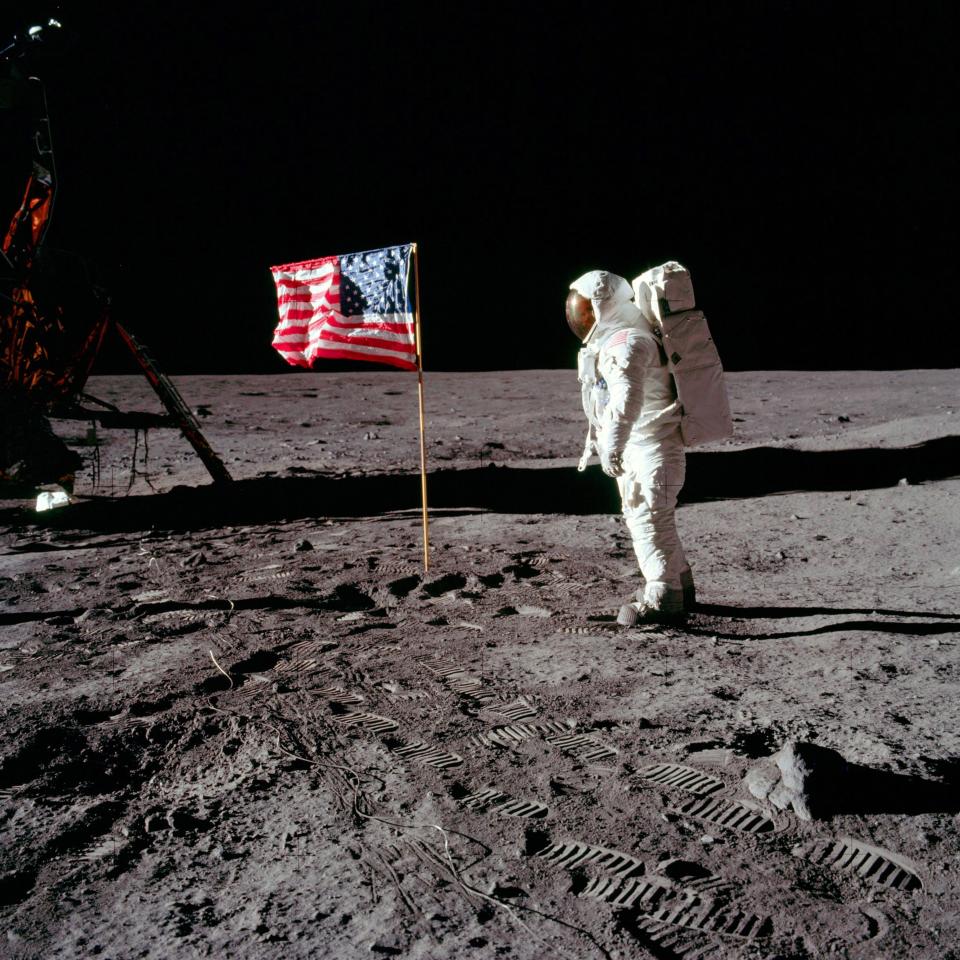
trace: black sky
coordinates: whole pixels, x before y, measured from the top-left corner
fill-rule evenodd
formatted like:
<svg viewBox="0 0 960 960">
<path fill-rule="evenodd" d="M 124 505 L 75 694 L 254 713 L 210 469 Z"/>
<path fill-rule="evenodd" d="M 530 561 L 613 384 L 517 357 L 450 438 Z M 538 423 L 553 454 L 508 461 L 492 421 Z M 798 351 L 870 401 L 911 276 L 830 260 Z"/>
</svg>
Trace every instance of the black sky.
<svg viewBox="0 0 960 960">
<path fill-rule="evenodd" d="M 568 283 L 586 269 L 603 267 L 629 276 L 669 258 L 687 263 L 727 369 L 960 367 L 955 256 L 956 71 L 949 4 L 899 3 L 483 3 L 172 3 L 158 4 L 27 3 L 6 17 L 10 34 L 34 17 L 56 14 L 64 25 L 61 45 L 37 50 L 27 66 L 45 81 L 56 149 L 60 191 L 49 243 L 83 255 L 112 294 L 117 317 L 144 337 L 169 373 L 268 372 L 288 369 L 268 344 L 277 317 L 269 265 L 415 240 L 420 244 L 425 363 L 428 370 L 570 367 L 577 345 L 563 323 L 562 306 Z"/>
</svg>

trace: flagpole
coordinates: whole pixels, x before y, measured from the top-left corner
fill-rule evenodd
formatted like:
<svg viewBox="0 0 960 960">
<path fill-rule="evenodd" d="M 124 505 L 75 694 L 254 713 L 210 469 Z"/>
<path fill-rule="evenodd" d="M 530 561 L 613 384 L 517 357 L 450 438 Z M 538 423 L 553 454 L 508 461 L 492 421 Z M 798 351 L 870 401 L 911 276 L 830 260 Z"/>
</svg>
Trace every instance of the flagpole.
<svg viewBox="0 0 960 960">
<path fill-rule="evenodd" d="M 417 243 L 412 243 L 412 249 L 414 264 L 415 294 L 415 304 L 414 308 L 418 381 L 421 476 L 424 569 L 425 573 L 429 571 L 429 541 L 427 499 L 426 453 L 425 436 L 423 372 L 420 317 L 419 268 L 419 256 Z"/>
</svg>

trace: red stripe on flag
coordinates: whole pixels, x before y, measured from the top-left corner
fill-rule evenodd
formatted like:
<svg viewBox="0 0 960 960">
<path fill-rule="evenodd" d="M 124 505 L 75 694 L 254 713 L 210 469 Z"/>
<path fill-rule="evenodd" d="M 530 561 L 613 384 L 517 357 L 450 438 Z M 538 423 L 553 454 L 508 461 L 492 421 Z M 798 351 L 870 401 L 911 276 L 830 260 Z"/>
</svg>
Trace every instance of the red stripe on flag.
<svg viewBox="0 0 960 960">
<path fill-rule="evenodd" d="M 283 312 L 283 320 L 307 320 L 311 321 L 324 320 L 328 319 L 330 311 L 324 307 L 314 309 L 309 309 L 289 308 Z"/>
<path fill-rule="evenodd" d="M 318 269 L 325 265 L 331 264 L 335 266 L 339 264 L 339 256 L 329 256 L 306 261 L 290 263 L 271 267 L 271 271 L 275 274 L 282 273 L 300 272 Z"/>
<path fill-rule="evenodd" d="M 368 340 L 378 345 L 391 344 L 415 343 L 415 334 L 412 326 L 408 327 L 401 325 L 357 325 L 350 329 L 381 331 L 388 336 L 373 336 L 366 338 L 353 334 L 340 334 L 330 329 L 330 339 L 345 342 L 363 343 Z M 308 323 L 295 323 L 286 319 L 278 325 L 274 332 L 275 339 L 282 337 L 298 336 L 305 340 L 310 336 L 316 339 L 322 336 L 324 331 L 333 326 L 329 316 L 313 318 L 308 314 Z M 387 330 L 386 327 L 394 327 L 399 328 Z"/>
<path fill-rule="evenodd" d="M 275 285 L 279 291 L 282 288 L 294 291 L 331 284 L 336 279 L 336 272 L 332 272 L 329 274 L 309 279 L 305 279 L 293 277 L 274 277 Z"/>
<path fill-rule="evenodd" d="M 324 300 L 331 302 L 339 303 L 340 299 L 339 293 L 336 289 L 332 289 L 321 295 L 309 292 L 300 292 L 280 295 L 278 298 L 278 305 L 282 305 L 290 303 L 310 303 L 316 301 Z"/>
<path fill-rule="evenodd" d="M 285 355 L 281 350 L 281 355 L 286 362 L 290 365 L 294 365 L 309 368 L 311 367 L 311 362 L 306 359 L 302 354 L 292 355 Z"/>
<path fill-rule="evenodd" d="M 413 342 L 406 343 L 370 337 L 354 336 L 345 336 L 329 332 L 328 330 L 322 329 L 317 338 L 321 340 L 351 345 L 375 347 L 400 353 L 416 354 L 415 346 Z"/>
<path fill-rule="evenodd" d="M 302 328 L 275 332 L 272 344 L 277 350 L 300 351 L 309 351 L 312 346 L 325 342 L 350 345 L 373 347 L 398 353 L 416 354 L 415 343 L 407 343 L 376 338 L 356 337 L 344 337 L 337 335 L 328 335 L 324 333 L 305 333 Z"/>
<path fill-rule="evenodd" d="M 318 347 L 311 352 L 313 358 L 321 355 L 328 358 L 355 359 L 382 363 L 414 371 L 418 369 L 416 363 L 404 360 L 399 357 L 392 357 L 368 354 L 363 352 L 322 347 Z"/>
<path fill-rule="evenodd" d="M 325 322 L 338 329 L 358 329 L 358 328 L 383 330 L 389 332 L 414 334 L 414 321 L 398 322 L 391 322 L 368 320 L 349 321 L 337 317 L 331 316 L 325 318 Z"/>
</svg>

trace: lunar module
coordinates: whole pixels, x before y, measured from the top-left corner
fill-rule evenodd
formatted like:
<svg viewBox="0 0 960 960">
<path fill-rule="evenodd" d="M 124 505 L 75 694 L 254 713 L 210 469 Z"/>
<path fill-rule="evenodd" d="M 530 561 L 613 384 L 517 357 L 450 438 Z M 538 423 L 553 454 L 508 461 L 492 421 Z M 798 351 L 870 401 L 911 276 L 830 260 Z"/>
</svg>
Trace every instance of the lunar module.
<svg viewBox="0 0 960 960">
<path fill-rule="evenodd" d="M 22 489 L 53 482 L 70 489 L 82 459 L 54 434 L 50 419 L 80 419 L 109 428 L 177 428 L 189 441 L 215 481 L 230 481 L 230 474 L 205 439 L 192 411 L 146 350 L 143 344 L 111 315 L 109 294 L 94 282 L 82 257 L 47 248 L 45 241 L 54 208 L 57 189 L 56 168 L 44 87 L 38 78 L 24 75 L 20 67 L 34 48 L 61 30 L 55 19 L 19 34 L 0 50 L 0 137 L 6 146 L 0 161 L 0 232 L 10 204 L 14 211 L 0 242 L 0 484 Z M 159 397 L 167 414 L 124 411 L 83 391 L 106 336 L 118 336 Z"/>
</svg>

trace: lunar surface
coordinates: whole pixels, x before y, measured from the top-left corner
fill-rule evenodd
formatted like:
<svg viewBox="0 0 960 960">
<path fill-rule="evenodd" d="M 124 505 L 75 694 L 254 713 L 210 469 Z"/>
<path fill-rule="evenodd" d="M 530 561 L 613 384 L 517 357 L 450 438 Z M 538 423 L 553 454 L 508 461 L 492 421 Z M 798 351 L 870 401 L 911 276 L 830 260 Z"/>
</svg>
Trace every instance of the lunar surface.
<svg viewBox="0 0 960 960">
<path fill-rule="evenodd" d="M 55 430 L 85 458 L 69 505 L 37 514 L 29 500 L 0 503 L 0 905 L 3 957 L 84 958 L 566 958 L 943 960 L 960 956 L 960 405 L 958 371 L 728 373 L 736 433 L 729 441 L 691 450 L 678 524 L 696 579 L 699 605 L 683 626 L 618 628 L 614 615 L 640 582 L 612 482 L 595 466 L 576 472 L 585 430 L 574 373 L 554 371 L 425 374 L 430 564 L 424 569 L 416 376 L 370 368 L 370 372 L 173 378 L 234 480 L 217 486 L 178 430 L 105 430 L 80 421 L 55 421 Z M 787 742 L 830 749 L 843 759 L 814 771 L 812 819 L 756 787 L 779 770 L 771 759 Z M 93 377 L 88 392 L 127 411 L 161 409 L 142 377 Z"/>
</svg>

